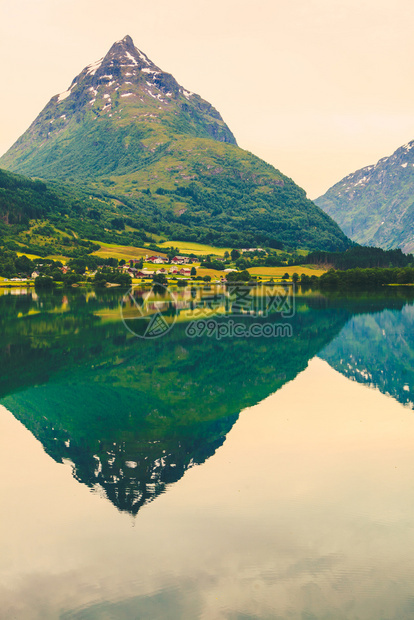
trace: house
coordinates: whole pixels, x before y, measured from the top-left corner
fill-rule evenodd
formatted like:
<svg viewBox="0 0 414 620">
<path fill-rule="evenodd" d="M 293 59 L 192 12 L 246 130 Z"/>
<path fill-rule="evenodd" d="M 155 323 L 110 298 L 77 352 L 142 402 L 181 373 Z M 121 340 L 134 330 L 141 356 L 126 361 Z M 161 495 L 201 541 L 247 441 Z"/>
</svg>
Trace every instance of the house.
<svg viewBox="0 0 414 620">
<path fill-rule="evenodd" d="M 159 256 L 152 256 L 148 258 L 147 257 L 146 262 L 150 262 L 154 264 L 159 264 L 168 263 L 168 258 Z"/>
<path fill-rule="evenodd" d="M 34 279 L 40 275 L 38 271 L 33 271 L 31 275 L 31 278 Z"/>
<path fill-rule="evenodd" d="M 174 264 L 186 264 L 190 262 L 190 258 L 185 256 L 180 256 L 180 255 L 174 257 L 171 262 Z"/>
<path fill-rule="evenodd" d="M 149 278 L 153 276 L 156 272 L 155 271 L 151 271 L 145 268 L 141 269 L 134 269 L 133 267 L 133 269 L 128 272 L 134 271 L 133 272 L 135 277 Z"/>
<path fill-rule="evenodd" d="M 179 273 L 184 276 L 190 276 L 191 274 L 191 270 L 188 268 L 184 268 L 180 269 Z"/>
<path fill-rule="evenodd" d="M 151 278 L 154 273 L 155 272 L 150 272 L 147 270 L 136 270 L 135 275 L 136 278 Z"/>
</svg>

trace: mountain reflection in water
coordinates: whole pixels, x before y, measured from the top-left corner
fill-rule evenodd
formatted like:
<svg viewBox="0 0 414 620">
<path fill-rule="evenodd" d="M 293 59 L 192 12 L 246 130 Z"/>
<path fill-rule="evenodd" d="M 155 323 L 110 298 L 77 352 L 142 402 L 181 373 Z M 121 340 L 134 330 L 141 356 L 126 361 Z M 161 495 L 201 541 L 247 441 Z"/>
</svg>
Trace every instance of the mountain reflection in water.
<svg viewBox="0 0 414 620">
<path fill-rule="evenodd" d="M 307 366 L 309 360 L 318 354 L 340 372 L 377 386 L 402 402 L 410 397 L 405 386 L 412 386 L 412 326 L 414 315 L 404 295 L 395 295 L 386 297 L 362 296 L 347 300 L 315 294 L 297 296 L 295 315 L 288 320 L 294 330 L 291 338 L 238 338 L 218 340 L 206 337 L 190 339 L 185 334 L 186 322 L 178 322 L 168 334 L 156 340 L 142 340 L 129 333 L 120 319 L 120 292 L 8 295 L 0 296 L 2 337 L 0 353 L 0 402 L 41 441 L 46 452 L 58 462 L 71 461 L 75 478 L 92 489 L 101 491 L 118 509 L 133 514 L 183 476 L 186 470 L 205 461 L 220 447 L 243 409 L 259 402 L 291 380 Z M 239 321 L 251 322 L 251 317 L 238 316 Z M 397 335 L 400 318 L 404 332 Z"/>
</svg>

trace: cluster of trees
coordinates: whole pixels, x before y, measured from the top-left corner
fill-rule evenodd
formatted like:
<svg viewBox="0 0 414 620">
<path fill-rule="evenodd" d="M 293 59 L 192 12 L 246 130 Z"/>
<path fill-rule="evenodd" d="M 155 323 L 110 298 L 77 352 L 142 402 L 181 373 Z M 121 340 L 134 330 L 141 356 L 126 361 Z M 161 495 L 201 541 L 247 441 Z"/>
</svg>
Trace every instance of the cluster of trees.
<svg viewBox="0 0 414 620">
<path fill-rule="evenodd" d="M 128 273 L 120 272 L 117 270 L 109 267 L 105 267 L 98 270 L 94 277 L 93 283 L 97 286 L 105 286 L 107 283 L 118 284 L 121 286 L 131 286 L 132 282 L 132 278 Z"/>
<path fill-rule="evenodd" d="M 46 276 L 51 278 L 56 281 L 64 282 L 69 278 L 70 274 L 63 274 L 61 270 L 62 266 L 62 262 L 49 259 L 45 259 L 41 258 L 33 260 L 24 255 L 19 257 L 17 253 L 6 248 L 0 249 L 0 276 L 9 279 L 17 277 L 20 278 L 30 278 L 33 272 L 37 272 L 42 276 Z"/>
<path fill-rule="evenodd" d="M 252 252 L 242 252 L 237 249 L 232 249 L 230 253 L 226 251 L 224 255 L 224 261 L 218 260 L 211 256 L 202 257 L 201 266 L 206 268 L 210 268 L 222 271 L 225 267 L 233 264 L 240 272 L 254 267 L 267 266 L 282 266 L 296 264 L 298 257 L 296 254 L 290 255 L 286 253 L 279 253 L 267 247 L 265 250 L 256 250 Z"/>
<path fill-rule="evenodd" d="M 109 199 L 121 199 L 123 204 L 118 206 L 118 214 L 122 214 L 125 223 L 149 234 L 154 233 L 173 239 L 197 242 L 222 247 L 268 247 L 281 250 L 296 248 L 319 248 L 327 251 L 345 250 L 351 243 L 333 221 L 306 198 L 306 194 L 289 179 L 281 175 L 278 179 L 273 168 L 264 169 L 264 162 L 253 160 L 245 172 L 235 168 L 234 163 L 226 155 L 220 154 L 220 173 L 209 173 L 204 166 L 194 162 L 192 171 L 196 177 L 194 181 L 173 187 L 159 187 L 155 190 L 133 188 L 133 181 L 125 181 L 125 187 L 117 186 L 116 194 L 110 184 L 101 187 L 99 197 L 105 201 Z M 123 224 L 112 217 L 108 224 L 115 224 L 120 231 Z M 94 195 L 98 196 L 100 190 L 94 189 Z"/>
<path fill-rule="evenodd" d="M 302 273 L 298 279 L 300 279 L 300 281 L 301 285 L 306 286 L 318 286 L 319 284 L 319 278 L 315 275 L 310 276 Z M 298 274 L 293 274 L 296 275 Z"/>
<path fill-rule="evenodd" d="M 213 258 L 210 256 L 205 256 L 200 263 L 200 267 L 218 270 L 220 271 L 225 269 L 226 264 L 229 264 L 229 261 L 224 262 Z"/>
<path fill-rule="evenodd" d="M 359 268 L 344 270 L 330 270 L 319 277 L 319 284 L 321 287 L 332 288 L 345 288 L 349 287 L 368 288 L 376 287 L 389 284 L 414 284 L 414 267 L 405 267 L 403 268 L 371 268 L 363 269 Z"/>
<path fill-rule="evenodd" d="M 240 272 L 229 272 L 226 277 L 227 282 L 248 282 L 251 280 L 251 276 L 247 270 L 244 270 Z"/>
<path fill-rule="evenodd" d="M 313 264 L 328 265 L 336 269 L 344 270 L 358 268 L 377 268 L 406 267 L 411 264 L 414 265 L 414 256 L 411 254 L 404 254 L 400 249 L 388 250 L 384 250 L 380 248 L 359 246 L 355 245 L 344 252 L 312 252 L 295 264 Z"/>
<path fill-rule="evenodd" d="M 125 245 L 141 246 L 144 242 L 153 240 L 146 232 L 138 230 L 125 232 L 126 225 L 139 227 L 141 223 L 136 221 L 136 216 L 130 208 L 130 215 L 120 217 L 114 207 L 112 199 L 106 198 L 84 186 L 74 183 L 70 187 L 61 183 L 36 181 L 0 169 L 0 245 L 5 246 L 12 250 L 25 252 L 43 256 L 50 254 L 62 254 L 75 257 L 86 253 L 90 253 L 100 247 L 94 241 L 118 242 Z"/>
<path fill-rule="evenodd" d="M 24 255 L 20 256 L 15 252 L 8 249 L 0 249 L 0 276 L 9 279 L 16 277 L 29 279 L 34 271 L 40 275 L 35 279 L 36 288 L 50 287 L 55 283 L 62 283 L 69 286 L 84 281 L 94 282 L 98 285 L 106 284 L 106 282 L 115 283 L 125 286 L 130 285 L 132 281 L 129 274 L 121 273 L 117 270 L 118 265 L 126 263 L 115 258 L 102 258 L 95 256 L 87 255 L 69 260 L 67 264 L 69 268 L 66 274 L 62 272 L 62 262 L 44 258 L 40 258 L 33 260 Z M 94 277 L 87 273 L 97 271 Z"/>
<path fill-rule="evenodd" d="M 16 252 L 15 252 L 6 248 L 0 249 L 0 276 L 5 278 L 22 277 L 29 277 L 34 270 L 34 262 L 24 256 L 19 257 Z"/>
<path fill-rule="evenodd" d="M 343 270 L 336 270 L 332 268 L 319 277 L 315 275 L 310 276 L 302 273 L 301 275 L 293 274 L 292 279 L 295 283 L 299 281 L 302 286 L 309 286 L 329 289 L 346 288 L 358 288 L 369 289 L 385 285 L 394 284 L 400 285 L 409 284 L 414 284 L 414 267 L 405 267 L 401 268 L 359 268 Z"/>
<path fill-rule="evenodd" d="M 186 202 L 189 208 L 176 220 L 190 227 L 201 227 L 206 226 L 226 234 L 237 231 L 243 239 L 242 244 L 231 241 L 228 245 L 243 247 L 249 239 L 250 246 L 264 245 L 281 250 L 285 246 L 319 248 L 328 250 L 345 249 L 349 246 L 349 242 L 332 221 L 322 212 L 315 208 L 314 204 L 306 198 L 305 192 L 298 187 L 289 179 L 281 176 L 279 181 L 270 177 L 265 180 L 262 170 L 257 170 L 257 176 L 251 173 L 250 178 L 231 167 L 223 174 L 210 174 L 200 165 L 195 165 L 194 169 L 200 181 L 172 190 L 182 202 Z M 231 162 L 223 161 L 223 168 L 231 166 Z"/>
</svg>

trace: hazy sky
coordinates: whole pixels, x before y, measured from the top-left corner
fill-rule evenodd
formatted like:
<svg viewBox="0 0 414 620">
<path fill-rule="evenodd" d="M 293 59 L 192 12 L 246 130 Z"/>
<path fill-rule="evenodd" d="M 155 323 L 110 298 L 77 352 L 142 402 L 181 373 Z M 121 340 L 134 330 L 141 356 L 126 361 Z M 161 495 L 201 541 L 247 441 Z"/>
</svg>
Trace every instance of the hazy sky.
<svg viewBox="0 0 414 620">
<path fill-rule="evenodd" d="M 0 153 L 4 153 L 24 131 L 52 96 L 65 90 L 75 76 L 87 65 L 103 56 L 115 40 L 131 35 L 136 45 L 164 70 L 173 74 L 179 83 L 211 102 L 220 112 L 235 135 L 239 145 L 268 161 L 303 187 L 311 198 L 316 198 L 344 176 L 391 153 L 398 147 L 414 138 L 413 74 L 414 62 L 414 2 L 408 0 L 200 0 L 71 0 L 0 0 L 0 47 L 2 93 L 0 99 Z"/>
</svg>

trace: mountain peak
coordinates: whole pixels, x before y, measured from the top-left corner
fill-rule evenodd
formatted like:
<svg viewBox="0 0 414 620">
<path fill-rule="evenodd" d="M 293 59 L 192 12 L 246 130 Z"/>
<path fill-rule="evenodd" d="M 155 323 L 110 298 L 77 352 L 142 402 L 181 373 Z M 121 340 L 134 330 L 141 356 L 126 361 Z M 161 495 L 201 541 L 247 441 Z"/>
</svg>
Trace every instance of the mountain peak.
<svg viewBox="0 0 414 620">
<path fill-rule="evenodd" d="M 53 138 L 57 138 L 70 126 L 88 123 L 92 121 L 108 121 L 113 125 L 119 124 L 126 126 L 131 123 L 142 128 L 142 135 L 152 136 L 151 144 L 146 145 L 149 149 L 166 142 L 171 134 L 183 134 L 213 139 L 217 141 L 236 144 L 236 140 L 219 113 L 211 104 L 178 84 L 172 75 L 163 71 L 148 58 L 145 53 L 138 49 L 130 36 L 126 35 L 123 39 L 115 42 L 103 58 L 86 66 L 79 75 L 75 77 L 67 90 L 53 97 L 26 133 L 18 142 L 30 136 L 30 142 L 35 141 L 39 147 L 48 146 Z"/>
<path fill-rule="evenodd" d="M 123 39 L 118 41 L 114 43 L 114 47 L 116 45 L 121 45 L 130 47 L 134 47 L 134 45 L 132 37 L 130 35 L 126 35 Z"/>
<path fill-rule="evenodd" d="M 347 235 L 358 243 L 390 249 L 399 248 L 408 253 L 414 252 L 414 221 L 413 202 L 414 180 L 414 141 L 410 141 L 396 150 L 392 155 L 381 158 L 376 164 L 364 167 L 348 175 L 329 189 L 326 193 L 314 202 L 336 220 Z"/>
<path fill-rule="evenodd" d="M 124 63 L 129 64 L 137 64 L 137 66 L 155 66 L 142 51 L 135 47 L 133 40 L 128 34 L 121 40 L 117 41 L 113 44 L 103 60 L 116 60 L 122 64 Z"/>
<path fill-rule="evenodd" d="M 95 147 L 101 141 L 91 136 L 131 134 L 121 140 L 129 163 L 128 168 L 135 167 L 142 158 L 153 157 L 152 153 L 179 136 L 205 138 L 237 145 L 235 138 L 217 110 L 208 102 L 181 86 L 172 75 L 163 71 L 135 46 L 131 37 L 127 35 L 122 39 L 115 42 L 103 58 L 86 66 L 72 81 L 68 89 L 53 97 L 28 129 L 2 158 L 3 165 L 14 167 L 13 163 L 16 152 L 25 151 L 18 165 L 25 173 L 34 174 L 37 169 L 41 176 L 61 176 L 63 168 L 57 163 L 56 154 L 64 148 L 65 157 L 70 158 L 69 142 L 77 148 L 76 144 L 84 144 L 84 152 L 92 150 L 96 159 L 100 157 Z M 113 161 L 113 170 L 118 169 L 125 158 Z M 132 150 L 130 143 L 132 134 L 137 142 Z"/>
<path fill-rule="evenodd" d="M 132 37 L 130 35 L 126 35 L 123 39 L 120 40 L 115 42 L 111 47 L 108 53 L 109 54 L 118 51 L 126 50 L 132 52 L 138 51 L 134 44 Z"/>
</svg>

